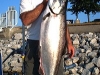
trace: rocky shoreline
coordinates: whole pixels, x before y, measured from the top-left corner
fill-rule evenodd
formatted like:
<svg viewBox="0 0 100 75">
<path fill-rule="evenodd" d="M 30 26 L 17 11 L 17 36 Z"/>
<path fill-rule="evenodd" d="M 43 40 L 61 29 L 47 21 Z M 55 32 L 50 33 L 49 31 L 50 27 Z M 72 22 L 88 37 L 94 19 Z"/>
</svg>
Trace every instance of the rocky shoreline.
<svg viewBox="0 0 100 75">
<path fill-rule="evenodd" d="M 100 73 L 100 33 L 96 33 L 88 32 L 89 33 L 74 34 L 70 34 L 73 44 L 75 47 L 76 53 L 75 51 L 75 55 L 71 60 L 70 58 L 68 62 L 67 60 L 63 62 L 67 63 L 65 64 L 67 65 L 71 65 L 69 64 L 75 63 L 76 65 L 77 66 L 73 68 L 65 71 L 64 74 L 67 75 L 99 75 Z M 3 66 L 3 70 L 6 71 L 14 71 L 21 72 L 22 70 L 22 62 L 23 62 L 21 57 L 22 51 L 22 43 L 23 45 L 22 38 L 22 34 L 20 33 L 15 33 L 12 37 L 12 38 L 7 40 L 5 39 L 6 40 L 1 39 L 0 42 L 0 50 L 2 51 L 3 63 L 4 61 Z"/>
<path fill-rule="evenodd" d="M 100 75 L 100 33 L 94 33 L 91 32 L 87 33 L 75 34 L 71 34 L 71 39 L 72 37 L 73 43 L 74 45 L 76 50 L 75 55 L 73 58 L 68 61 L 67 60 L 64 62 L 69 62 L 65 64 L 69 65 L 67 64 L 70 64 L 75 63 L 76 65 L 77 66 L 73 68 L 66 71 L 65 74 L 66 75 Z"/>
</svg>

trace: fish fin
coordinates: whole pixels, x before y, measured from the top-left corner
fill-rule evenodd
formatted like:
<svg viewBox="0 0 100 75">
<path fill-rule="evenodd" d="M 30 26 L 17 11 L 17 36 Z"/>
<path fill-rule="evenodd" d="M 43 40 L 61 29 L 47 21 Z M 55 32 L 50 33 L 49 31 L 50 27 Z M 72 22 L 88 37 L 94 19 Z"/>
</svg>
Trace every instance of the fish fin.
<svg viewBox="0 0 100 75">
<path fill-rule="evenodd" d="M 47 17 L 49 17 L 50 16 L 50 12 L 46 14 L 43 18 L 44 21 Z"/>
<path fill-rule="evenodd" d="M 45 75 L 45 74 L 42 61 L 41 57 L 40 56 L 40 61 L 39 72 L 41 75 Z"/>
</svg>

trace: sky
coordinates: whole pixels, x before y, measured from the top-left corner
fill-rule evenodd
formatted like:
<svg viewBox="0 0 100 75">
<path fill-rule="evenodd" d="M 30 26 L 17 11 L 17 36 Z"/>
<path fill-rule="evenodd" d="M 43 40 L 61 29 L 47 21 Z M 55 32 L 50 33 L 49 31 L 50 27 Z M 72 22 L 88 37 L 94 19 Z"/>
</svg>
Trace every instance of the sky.
<svg viewBox="0 0 100 75">
<path fill-rule="evenodd" d="M 18 24 L 16 25 L 21 26 L 22 25 L 21 20 L 19 18 L 19 10 L 20 0 L 0 0 L 0 14 L 5 13 L 8 9 L 8 7 L 13 6 L 14 6 L 17 12 L 18 18 L 17 16 L 18 22 Z M 79 19 L 81 23 L 86 22 L 87 22 L 87 15 L 83 13 L 79 13 L 78 18 L 79 16 L 78 20 Z M 95 19 L 100 19 L 100 13 L 96 13 L 94 16 L 91 12 L 90 15 L 90 21 L 93 21 Z M 71 15 L 73 14 L 70 12 L 66 12 L 67 14 L 67 19 L 69 20 L 73 20 L 73 22 L 76 18 L 75 14 Z M 68 4 L 68 7 L 70 7 L 70 4 Z"/>
</svg>

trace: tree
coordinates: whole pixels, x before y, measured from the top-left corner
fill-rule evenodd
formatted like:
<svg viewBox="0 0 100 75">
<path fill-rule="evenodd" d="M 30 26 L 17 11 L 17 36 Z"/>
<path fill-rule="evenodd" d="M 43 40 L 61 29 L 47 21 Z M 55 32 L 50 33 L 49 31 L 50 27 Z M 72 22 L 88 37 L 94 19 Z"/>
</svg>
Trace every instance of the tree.
<svg viewBox="0 0 100 75">
<path fill-rule="evenodd" d="M 100 0 L 69 0 L 70 4 L 71 4 L 71 8 L 70 8 L 67 10 L 72 12 L 72 14 L 76 14 L 76 20 L 78 18 L 78 14 L 79 12 L 83 12 L 83 13 L 87 14 L 88 20 L 89 23 L 90 19 L 89 17 L 91 12 L 93 13 L 91 14 L 96 14 L 96 12 L 100 12 Z"/>
<path fill-rule="evenodd" d="M 76 19 L 78 19 L 78 16 L 79 12 L 83 11 L 83 9 L 81 5 L 82 1 L 83 0 L 69 0 L 69 1 L 71 5 L 71 7 L 67 9 L 69 10 L 67 11 L 71 11 L 73 15 L 74 13 L 76 15 Z"/>
<path fill-rule="evenodd" d="M 100 5 L 98 3 L 100 0 L 84 0 L 83 2 L 83 6 L 82 6 L 84 10 L 84 13 L 87 14 L 88 20 L 89 23 L 90 21 L 90 17 L 89 19 L 90 13 L 91 11 L 93 15 L 94 14 L 97 14 L 95 13 L 100 11 Z"/>
</svg>

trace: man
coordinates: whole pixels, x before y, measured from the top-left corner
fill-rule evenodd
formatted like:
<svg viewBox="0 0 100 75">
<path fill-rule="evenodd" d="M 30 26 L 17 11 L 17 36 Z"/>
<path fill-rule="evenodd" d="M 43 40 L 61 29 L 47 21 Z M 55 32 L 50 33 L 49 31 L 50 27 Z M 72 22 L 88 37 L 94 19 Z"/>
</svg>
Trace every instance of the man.
<svg viewBox="0 0 100 75">
<path fill-rule="evenodd" d="M 41 23 L 43 15 L 43 11 L 44 11 L 47 5 L 48 0 L 21 0 L 20 7 L 20 18 L 22 22 L 26 27 L 27 25 L 27 45 L 26 49 L 25 62 L 25 75 L 40 75 L 39 72 L 39 68 L 40 64 L 39 59 L 40 61 L 39 56 L 39 47 L 38 49 L 39 45 L 40 31 Z M 70 35 L 69 37 L 69 32 L 67 31 L 66 39 L 68 44 L 67 46 L 69 54 L 70 53 L 71 53 L 71 57 L 73 57 L 74 53 L 74 48 L 71 42 Z"/>
</svg>

